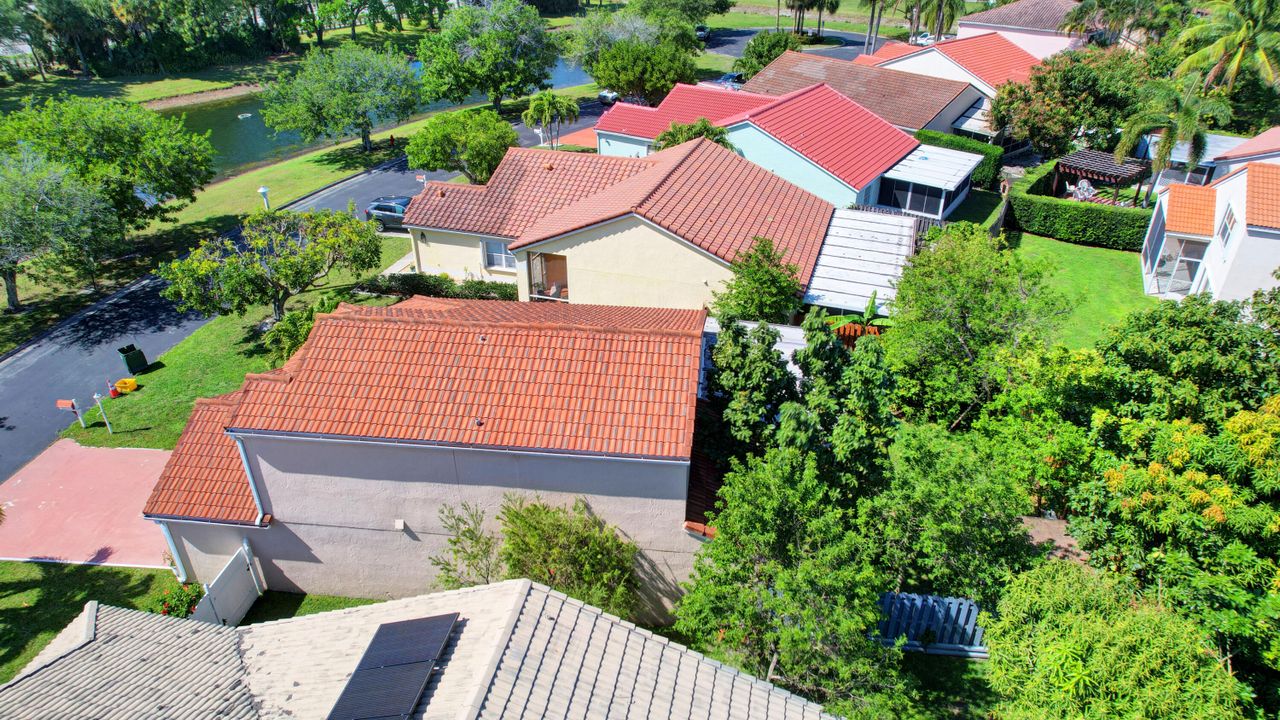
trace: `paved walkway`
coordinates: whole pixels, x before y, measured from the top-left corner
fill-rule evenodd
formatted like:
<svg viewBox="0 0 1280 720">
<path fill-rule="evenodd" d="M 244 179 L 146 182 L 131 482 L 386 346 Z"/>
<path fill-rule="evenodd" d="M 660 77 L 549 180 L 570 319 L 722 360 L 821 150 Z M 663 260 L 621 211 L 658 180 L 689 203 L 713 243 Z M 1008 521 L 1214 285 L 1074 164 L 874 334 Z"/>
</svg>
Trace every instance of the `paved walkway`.
<svg viewBox="0 0 1280 720">
<path fill-rule="evenodd" d="M 170 453 L 162 450 L 89 448 L 63 438 L 53 444 L 0 486 L 0 505 L 4 506 L 5 518 L 0 527 L 0 560 L 34 560 L 143 567 L 164 567 L 166 544 L 158 525 L 143 519 L 140 512 Z"/>
</svg>

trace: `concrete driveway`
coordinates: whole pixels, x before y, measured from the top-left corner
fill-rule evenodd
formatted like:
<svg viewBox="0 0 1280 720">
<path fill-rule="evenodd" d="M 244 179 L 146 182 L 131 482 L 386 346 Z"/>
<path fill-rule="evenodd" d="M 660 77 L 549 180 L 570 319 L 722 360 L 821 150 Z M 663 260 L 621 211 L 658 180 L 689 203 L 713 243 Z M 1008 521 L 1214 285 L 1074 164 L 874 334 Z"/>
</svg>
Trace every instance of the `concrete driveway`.
<svg viewBox="0 0 1280 720">
<path fill-rule="evenodd" d="M 167 450 L 87 448 L 67 439 L 59 440 L 18 471 L 0 487 L 0 505 L 4 506 L 5 518 L 0 527 L 0 560 L 28 560 L 140 567 L 165 567 L 166 544 L 158 526 L 142 518 L 141 511 L 170 454 Z"/>
</svg>

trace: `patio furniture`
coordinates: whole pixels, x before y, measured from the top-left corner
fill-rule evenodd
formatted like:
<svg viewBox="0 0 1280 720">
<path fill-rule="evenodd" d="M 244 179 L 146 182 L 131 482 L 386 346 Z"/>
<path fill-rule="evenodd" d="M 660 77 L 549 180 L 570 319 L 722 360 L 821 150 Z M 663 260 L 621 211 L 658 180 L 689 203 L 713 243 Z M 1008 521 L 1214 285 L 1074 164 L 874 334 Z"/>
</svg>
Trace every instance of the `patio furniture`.
<svg viewBox="0 0 1280 720">
<path fill-rule="evenodd" d="M 1149 162 L 1127 157 L 1123 163 L 1116 163 L 1112 153 L 1084 148 L 1057 160 L 1051 187 L 1053 195 L 1057 196 L 1060 183 L 1064 184 L 1073 199 L 1082 200 L 1098 196 L 1095 183 L 1111 187 L 1113 196 L 1118 201 L 1119 189 L 1141 181 L 1149 174 Z M 1076 179 L 1075 190 L 1067 178 Z"/>
</svg>

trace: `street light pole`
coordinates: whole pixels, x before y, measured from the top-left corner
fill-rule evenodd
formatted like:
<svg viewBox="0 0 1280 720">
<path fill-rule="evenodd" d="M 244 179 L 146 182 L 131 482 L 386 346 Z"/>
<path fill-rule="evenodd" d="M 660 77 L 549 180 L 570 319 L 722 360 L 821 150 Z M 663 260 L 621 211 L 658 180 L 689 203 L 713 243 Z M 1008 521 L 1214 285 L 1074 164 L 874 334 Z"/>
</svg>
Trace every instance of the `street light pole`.
<svg viewBox="0 0 1280 720">
<path fill-rule="evenodd" d="M 268 198 L 269 188 L 264 185 L 259 187 L 257 192 L 262 198 L 265 210 L 270 210 L 269 200 Z"/>
</svg>

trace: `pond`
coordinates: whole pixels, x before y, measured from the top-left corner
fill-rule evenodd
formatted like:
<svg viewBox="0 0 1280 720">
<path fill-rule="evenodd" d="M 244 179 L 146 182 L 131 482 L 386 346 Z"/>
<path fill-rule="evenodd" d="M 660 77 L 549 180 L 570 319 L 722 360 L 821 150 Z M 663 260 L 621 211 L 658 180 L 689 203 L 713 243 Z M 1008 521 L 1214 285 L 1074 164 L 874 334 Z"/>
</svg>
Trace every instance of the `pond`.
<svg viewBox="0 0 1280 720">
<path fill-rule="evenodd" d="M 220 179 L 240 172 L 254 166 L 273 162 L 311 147 L 321 147 L 330 141 L 304 143 L 295 132 L 275 133 L 265 125 L 261 117 L 262 101 L 258 95 L 246 95 L 219 101 L 165 110 L 162 114 L 170 116 L 185 116 L 185 126 L 196 133 L 211 131 L 210 140 L 217 154 L 215 158 L 215 171 Z M 591 82 L 590 77 L 579 67 L 573 66 L 561 59 L 552 71 L 551 83 L 554 88 L 570 87 Z M 421 110 L 425 112 L 448 108 L 452 105 L 446 102 L 424 104 Z M 467 102 L 480 102 L 485 98 L 477 95 Z M 386 128 L 391 123 L 382 123 L 379 128 Z M 420 63 L 414 62 L 415 68 L 420 68 Z"/>
</svg>

